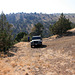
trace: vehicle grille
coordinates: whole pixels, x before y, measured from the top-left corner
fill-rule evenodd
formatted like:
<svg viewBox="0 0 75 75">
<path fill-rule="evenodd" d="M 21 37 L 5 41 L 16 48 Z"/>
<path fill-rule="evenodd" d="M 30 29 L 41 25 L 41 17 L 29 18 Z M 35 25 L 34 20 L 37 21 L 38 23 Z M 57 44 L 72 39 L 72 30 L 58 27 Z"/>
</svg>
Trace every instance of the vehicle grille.
<svg viewBox="0 0 75 75">
<path fill-rule="evenodd" d="M 38 43 L 38 41 L 34 41 L 34 43 Z"/>
</svg>

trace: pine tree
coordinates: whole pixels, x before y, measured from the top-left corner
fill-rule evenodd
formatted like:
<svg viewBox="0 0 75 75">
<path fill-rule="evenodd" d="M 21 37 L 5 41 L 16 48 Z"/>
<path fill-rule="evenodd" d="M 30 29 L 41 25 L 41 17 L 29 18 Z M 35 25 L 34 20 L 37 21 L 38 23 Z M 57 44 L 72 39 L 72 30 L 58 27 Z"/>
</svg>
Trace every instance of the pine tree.
<svg viewBox="0 0 75 75">
<path fill-rule="evenodd" d="M 54 34 L 63 35 L 61 34 L 67 33 L 65 32 L 69 29 L 71 29 L 71 23 L 68 18 L 67 20 L 64 15 L 62 14 L 64 13 L 62 13 L 58 21 L 52 26 L 50 26 L 50 31 Z"/>
<path fill-rule="evenodd" d="M 5 15 L 2 11 L 2 13 L 0 17 L 0 51 L 4 51 L 5 52 L 12 44 L 12 37 L 11 33 L 12 33 L 11 29 L 12 25 L 10 23 L 9 25 L 9 21 L 8 23 Z"/>
<path fill-rule="evenodd" d="M 44 28 L 42 24 L 41 23 L 37 23 L 32 29 L 32 31 L 31 35 L 41 35 L 42 37 L 42 33 Z"/>
</svg>

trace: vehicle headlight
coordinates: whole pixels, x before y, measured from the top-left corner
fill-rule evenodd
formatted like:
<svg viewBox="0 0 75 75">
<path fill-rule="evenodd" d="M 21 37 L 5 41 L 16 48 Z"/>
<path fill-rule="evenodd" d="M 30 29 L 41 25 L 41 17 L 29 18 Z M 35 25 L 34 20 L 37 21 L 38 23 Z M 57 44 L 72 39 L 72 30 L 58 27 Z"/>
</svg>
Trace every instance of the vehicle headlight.
<svg viewBox="0 0 75 75">
<path fill-rule="evenodd" d="M 31 42 L 32 45 L 34 42 Z"/>
</svg>

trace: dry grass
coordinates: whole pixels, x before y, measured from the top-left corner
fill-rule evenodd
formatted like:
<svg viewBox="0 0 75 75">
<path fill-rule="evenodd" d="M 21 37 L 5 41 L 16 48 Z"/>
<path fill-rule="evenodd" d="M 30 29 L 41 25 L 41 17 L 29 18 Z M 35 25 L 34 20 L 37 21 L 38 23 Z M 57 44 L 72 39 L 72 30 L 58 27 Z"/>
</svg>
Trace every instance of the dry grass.
<svg viewBox="0 0 75 75">
<path fill-rule="evenodd" d="M 22 42 L 15 44 L 15 47 L 12 47 L 10 52 L 14 54 L 12 57 L 8 57 L 8 56 L 5 58 L 1 58 L 0 61 L 0 75 L 75 75 L 75 36 L 66 36 L 64 37 L 55 39 L 51 39 L 49 38 L 43 39 L 43 44 L 47 46 L 43 47 L 37 48 L 32 48 L 30 47 L 30 43 L 26 42 Z M 17 51 L 15 52 L 14 53 L 14 48 Z"/>
</svg>

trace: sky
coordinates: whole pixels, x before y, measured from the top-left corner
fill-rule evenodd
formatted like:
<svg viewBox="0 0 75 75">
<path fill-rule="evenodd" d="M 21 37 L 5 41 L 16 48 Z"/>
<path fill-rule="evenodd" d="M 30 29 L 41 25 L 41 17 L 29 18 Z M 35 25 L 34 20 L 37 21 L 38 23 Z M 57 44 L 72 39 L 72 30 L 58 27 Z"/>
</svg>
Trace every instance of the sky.
<svg viewBox="0 0 75 75">
<path fill-rule="evenodd" d="M 75 13 L 75 0 L 0 0 L 0 15 L 2 11 L 6 14 L 13 13 L 23 12 L 28 13 L 34 13 L 35 12 L 40 13 L 44 13 L 48 14 L 53 13 Z"/>
</svg>

